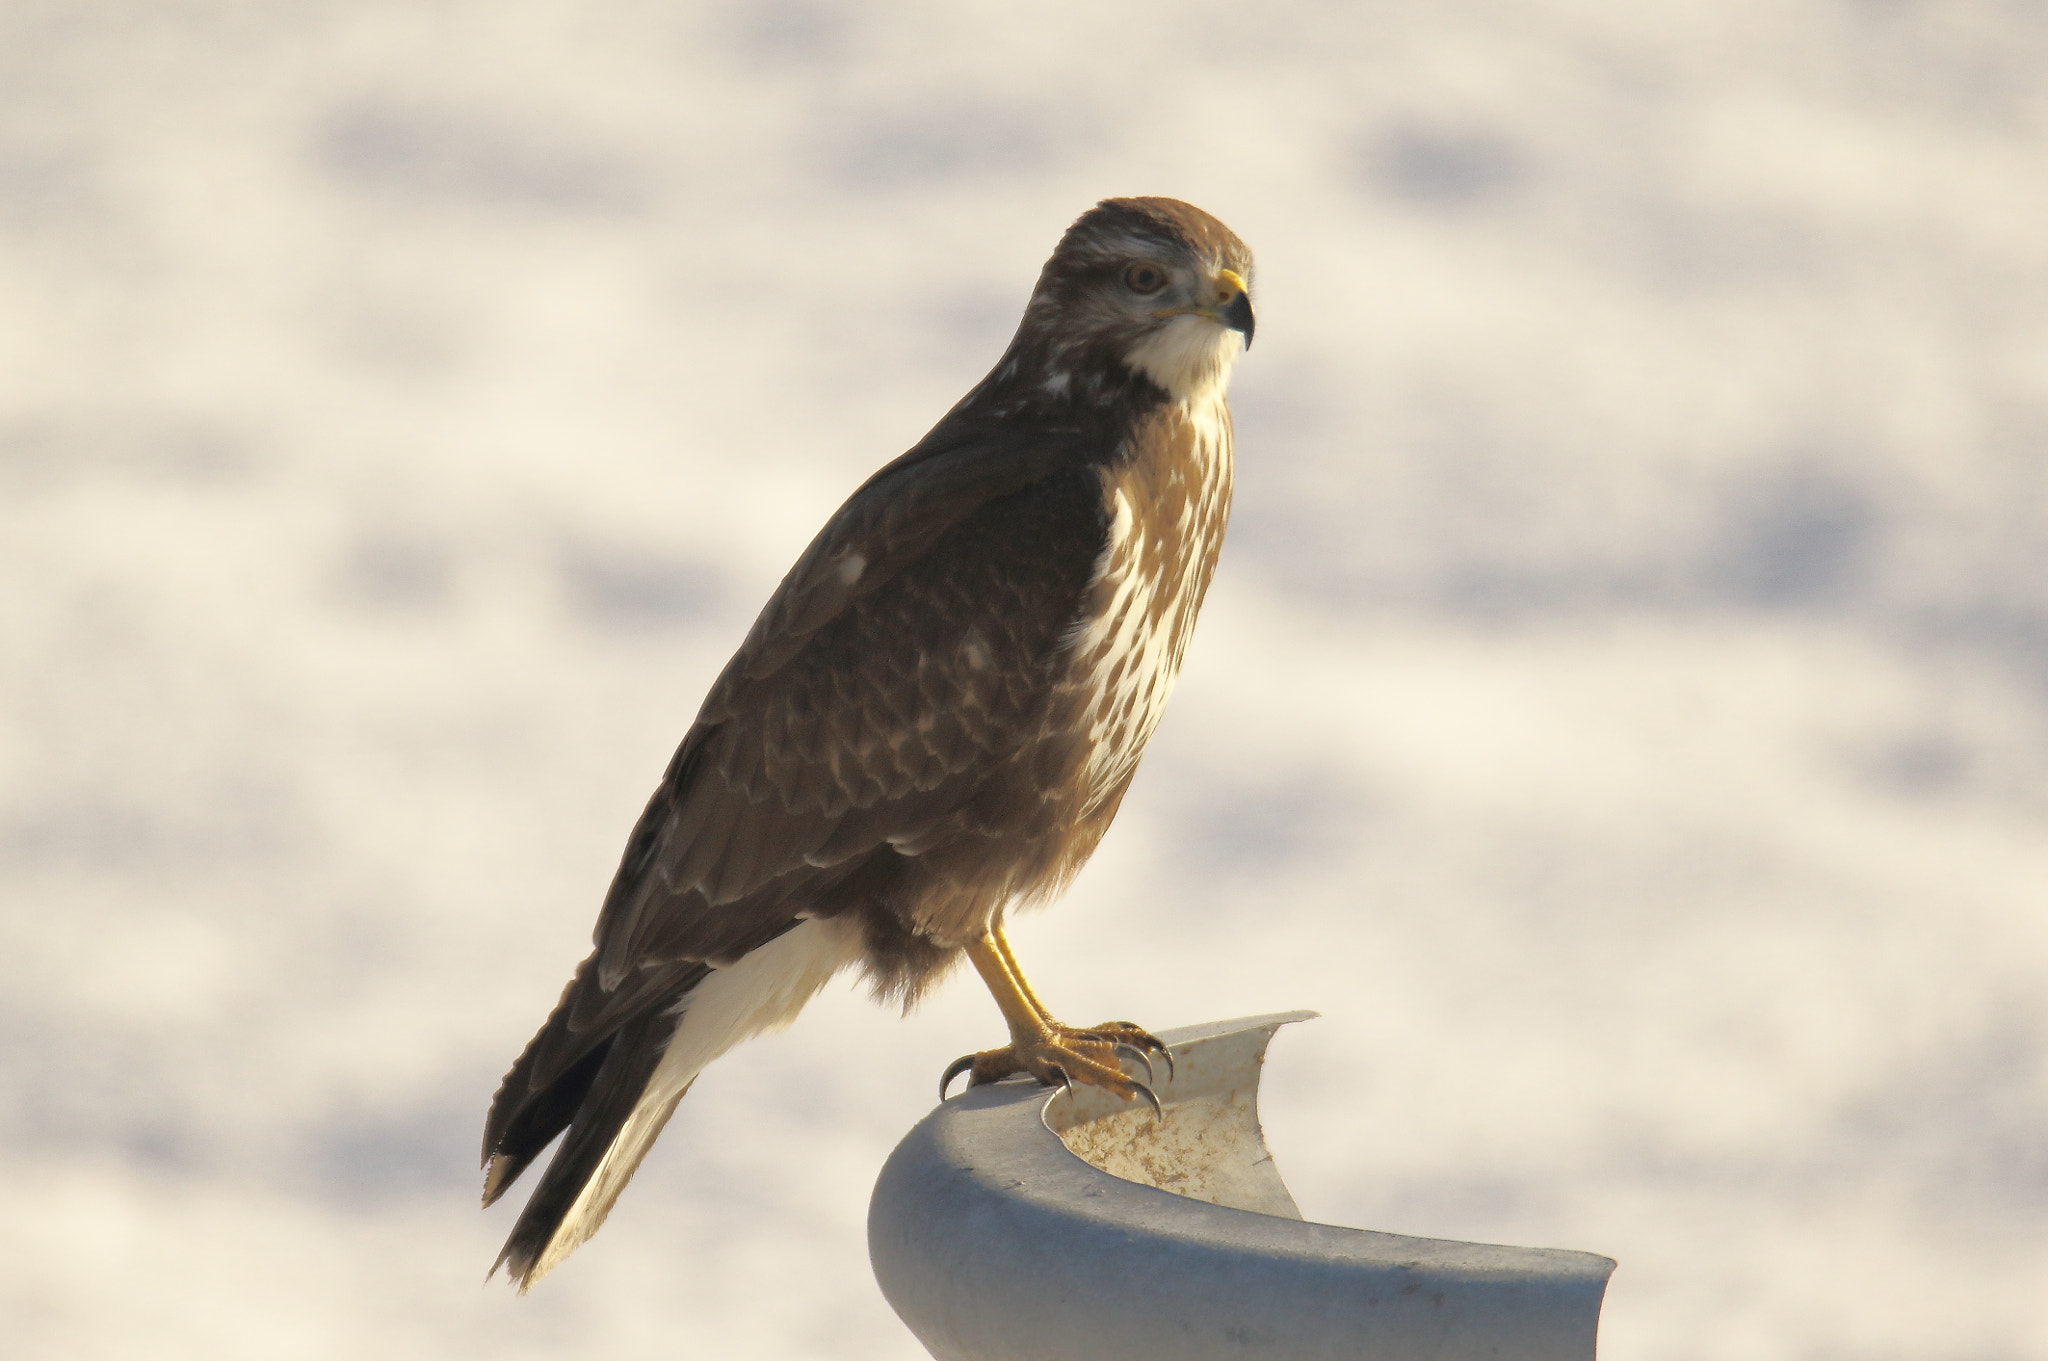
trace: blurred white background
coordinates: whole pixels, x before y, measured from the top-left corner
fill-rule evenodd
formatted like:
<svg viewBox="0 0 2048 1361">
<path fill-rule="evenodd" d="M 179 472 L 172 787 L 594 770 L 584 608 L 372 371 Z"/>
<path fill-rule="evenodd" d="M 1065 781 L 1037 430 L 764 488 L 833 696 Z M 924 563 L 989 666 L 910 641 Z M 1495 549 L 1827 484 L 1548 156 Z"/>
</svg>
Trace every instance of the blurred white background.
<svg viewBox="0 0 2048 1361">
<path fill-rule="evenodd" d="M 1309 1217 L 1411 1233 L 1599 1250 L 1619 1258 L 1602 1329 L 1607 1358 L 2048 1358 L 2048 9 L 2027 0 L 1450 1 L 1442 4 L 664 3 L 660 0 L 9 0 L 0 10 L 0 1191 L 0 1324 L 18 1358 L 918 1357 L 868 1276 L 862 1226 L 871 1179 L 954 1055 L 1000 1038 L 994 1007 L 966 976 L 906 1022 L 837 985 L 788 1033 L 735 1054 L 701 1081 L 605 1232 L 527 1300 L 480 1282 L 512 1215 L 474 1209 L 483 1105 L 576 961 L 627 829 L 725 655 L 808 535 L 867 472 L 911 443 L 994 360 L 1058 232 L 1102 195 L 1171 193 L 1215 211 L 1259 252 L 1259 344 L 1239 370 L 1239 518 L 1179 695 L 1107 848 L 1070 898 L 1017 933 L 1040 990 L 1069 1019 L 1177 1024 L 1305 1005 L 1327 1016 L 1278 1040 L 1266 1098 L 1270 1139 Z"/>
</svg>

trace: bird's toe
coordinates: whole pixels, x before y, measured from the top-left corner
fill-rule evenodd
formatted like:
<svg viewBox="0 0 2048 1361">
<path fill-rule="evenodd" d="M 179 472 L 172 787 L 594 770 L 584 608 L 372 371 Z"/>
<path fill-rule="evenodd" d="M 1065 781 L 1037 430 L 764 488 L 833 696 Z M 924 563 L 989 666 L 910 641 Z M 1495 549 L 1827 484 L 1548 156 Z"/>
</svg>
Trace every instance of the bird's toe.
<svg viewBox="0 0 2048 1361">
<path fill-rule="evenodd" d="M 1163 1105 L 1155 1089 L 1157 1078 L 1153 1056 L 1164 1057 L 1169 1083 L 1174 1077 L 1174 1059 L 1168 1047 L 1150 1032 L 1130 1022 L 1111 1022 L 1085 1030 L 1054 1024 L 1047 1031 L 1003 1048 L 963 1056 L 948 1066 L 941 1078 L 941 1101 L 955 1079 L 966 1073 L 969 1088 L 996 1082 L 1019 1073 L 1027 1073 L 1044 1085 L 1070 1090 L 1078 1085 L 1099 1088 L 1126 1100 L 1143 1099 L 1163 1118 Z M 1134 1071 L 1124 1071 L 1127 1061 Z M 1135 1073 L 1142 1068 L 1142 1081 Z"/>
</svg>

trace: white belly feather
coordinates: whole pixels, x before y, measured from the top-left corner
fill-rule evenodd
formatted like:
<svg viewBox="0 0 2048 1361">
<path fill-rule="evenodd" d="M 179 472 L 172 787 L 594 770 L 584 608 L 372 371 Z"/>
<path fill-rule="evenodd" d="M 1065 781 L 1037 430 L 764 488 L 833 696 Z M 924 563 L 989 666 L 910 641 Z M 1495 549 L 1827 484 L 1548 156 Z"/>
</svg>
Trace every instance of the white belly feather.
<svg viewBox="0 0 2048 1361">
<path fill-rule="evenodd" d="M 1206 584 L 1206 571 L 1225 526 L 1231 460 L 1229 418 L 1219 386 L 1211 399 L 1189 404 L 1185 415 L 1193 431 L 1190 485 L 1177 523 L 1164 525 L 1131 504 L 1123 488 L 1115 490 L 1109 539 L 1097 566 L 1098 589 L 1108 588 L 1109 605 L 1079 631 L 1071 646 L 1079 681 L 1089 696 L 1085 710 L 1090 752 L 1083 774 L 1088 792 L 1083 808 L 1092 811 L 1130 776 L 1162 715 L 1179 671 Z"/>
</svg>

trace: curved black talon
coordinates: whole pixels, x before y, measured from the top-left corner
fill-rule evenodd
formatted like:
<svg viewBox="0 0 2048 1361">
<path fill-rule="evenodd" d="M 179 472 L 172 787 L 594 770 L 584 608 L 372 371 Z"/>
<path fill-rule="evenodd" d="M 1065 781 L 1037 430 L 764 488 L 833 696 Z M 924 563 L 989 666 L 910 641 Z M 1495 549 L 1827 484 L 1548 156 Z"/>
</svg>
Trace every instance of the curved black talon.
<svg viewBox="0 0 2048 1361">
<path fill-rule="evenodd" d="M 1102 1029 L 1106 1031 L 1121 1031 L 1140 1047 L 1164 1057 L 1167 1063 L 1170 1083 L 1177 1076 L 1175 1060 L 1170 1048 L 1148 1031 L 1133 1022 L 1121 1021 L 1106 1024 Z"/>
<path fill-rule="evenodd" d="M 1157 1121 L 1163 1122 L 1164 1116 L 1163 1108 L 1156 1094 L 1151 1087 L 1145 1083 L 1134 1081 L 1133 1085 L 1150 1103 L 1155 1113 L 1155 1117 Z"/>
<path fill-rule="evenodd" d="M 1164 1058 L 1168 1067 L 1169 1083 L 1176 1078 L 1175 1060 L 1171 1049 L 1156 1037 L 1147 1032 L 1140 1031 L 1139 1035 L 1148 1051 L 1155 1052 Z"/>
<path fill-rule="evenodd" d="M 1114 1050 L 1120 1054 L 1127 1053 L 1144 1066 L 1148 1083 L 1156 1081 L 1156 1075 L 1148 1054 L 1136 1045 L 1124 1042 L 1117 1042 Z"/>
<path fill-rule="evenodd" d="M 1065 1069 L 1056 1064 L 1048 1064 L 1052 1071 L 1058 1075 L 1060 1089 L 1071 1098 L 1073 1094 L 1073 1087 L 1071 1079 Z"/>
<path fill-rule="evenodd" d="M 963 1072 L 971 1072 L 975 1061 L 975 1055 L 969 1054 L 957 1059 L 947 1067 L 941 1078 L 940 1097 L 941 1102 L 947 1099 L 947 1089 L 952 1081 Z"/>
</svg>

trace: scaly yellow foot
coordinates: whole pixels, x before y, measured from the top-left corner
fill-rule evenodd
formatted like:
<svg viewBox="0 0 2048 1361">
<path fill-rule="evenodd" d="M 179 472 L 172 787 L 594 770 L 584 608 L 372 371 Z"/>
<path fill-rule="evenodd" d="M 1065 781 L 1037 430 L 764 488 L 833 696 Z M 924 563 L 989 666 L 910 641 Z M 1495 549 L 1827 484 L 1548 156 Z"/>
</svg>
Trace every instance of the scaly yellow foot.
<svg viewBox="0 0 2048 1361">
<path fill-rule="evenodd" d="M 1160 1040 L 1131 1022 L 1112 1022 L 1086 1029 L 1071 1028 L 1051 1019 L 1024 979 L 1000 927 L 966 948 L 1010 1026 L 1012 1042 L 1009 1046 L 962 1057 L 949 1066 L 941 1080 L 941 1100 L 954 1077 L 970 1073 L 969 1086 L 985 1085 L 1023 1071 L 1045 1084 L 1070 1087 L 1076 1083 L 1098 1087 L 1127 1100 L 1142 1096 L 1162 1115 L 1160 1103 L 1150 1084 L 1154 1077 L 1151 1054 L 1165 1056 L 1172 1076 L 1172 1056 Z M 1146 1081 L 1140 1081 L 1122 1070 L 1124 1057 L 1144 1065 Z"/>
</svg>

